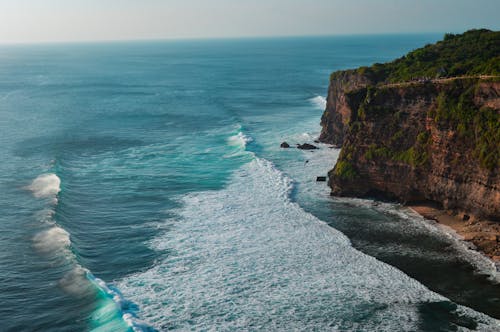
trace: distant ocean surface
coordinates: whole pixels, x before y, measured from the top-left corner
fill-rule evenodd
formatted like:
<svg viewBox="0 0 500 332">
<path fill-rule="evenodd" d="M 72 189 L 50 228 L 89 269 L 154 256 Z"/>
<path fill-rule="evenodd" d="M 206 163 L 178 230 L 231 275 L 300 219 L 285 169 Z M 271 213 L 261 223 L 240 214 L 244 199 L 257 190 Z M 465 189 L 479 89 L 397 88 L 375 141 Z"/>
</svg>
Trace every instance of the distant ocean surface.
<svg viewBox="0 0 500 332">
<path fill-rule="evenodd" d="M 332 168 L 339 151 L 321 143 L 315 152 L 279 148 L 280 143 L 312 143 L 319 133 L 319 123 L 325 104 L 329 76 L 332 71 L 392 60 L 413 49 L 441 39 L 441 35 L 408 35 L 226 40 L 19 45 L 0 47 L 0 331 L 412 331 L 499 330 L 500 290 L 490 279 L 495 268 L 454 239 L 399 205 L 364 200 L 331 198 L 326 183 L 315 183 L 316 176 L 323 176 Z"/>
</svg>

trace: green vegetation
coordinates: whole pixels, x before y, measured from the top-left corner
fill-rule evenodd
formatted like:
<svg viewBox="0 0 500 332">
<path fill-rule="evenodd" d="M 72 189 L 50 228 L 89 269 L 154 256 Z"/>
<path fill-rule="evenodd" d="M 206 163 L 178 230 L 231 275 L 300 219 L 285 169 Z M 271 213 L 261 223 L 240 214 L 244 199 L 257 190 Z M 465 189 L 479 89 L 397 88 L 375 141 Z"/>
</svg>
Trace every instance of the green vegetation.
<svg viewBox="0 0 500 332">
<path fill-rule="evenodd" d="M 375 144 L 371 144 L 368 148 L 365 154 L 365 158 L 368 160 L 371 160 L 375 158 L 382 158 L 391 159 L 394 153 L 390 148 L 383 146 L 378 146 Z"/>
<path fill-rule="evenodd" d="M 440 93 L 437 99 L 437 107 L 434 113 L 431 113 L 434 117 L 435 122 L 442 126 L 448 126 L 457 132 L 458 136 L 468 143 L 473 145 L 473 154 L 479 161 L 482 167 L 490 170 L 500 166 L 500 114 L 498 111 L 488 107 L 483 107 L 479 109 L 474 105 L 473 100 L 474 94 L 479 85 L 476 81 L 470 80 L 465 82 L 455 82 L 449 91 Z"/>
<path fill-rule="evenodd" d="M 443 41 L 412 51 L 405 56 L 392 62 L 384 64 L 375 64 L 370 67 L 360 67 L 357 72 L 368 77 L 375 82 L 401 82 L 424 78 L 467 76 L 484 75 L 500 75 L 500 32 L 482 29 L 478 30 L 471 30 L 459 35 L 446 34 Z"/>
<path fill-rule="evenodd" d="M 427 150 L 429 142 L 429 134 L 426 132 L 422 132 L 417 137 L 415 145 L 405 150 L 399 150 L 395 147 L 379 146 L 375 144 L 371 144 L 364 155 L 367 160 L 371 160 L 375 158 L 382 158 L 405 163 L 415 167 L 425 167 L 429 161 L 429 155 Z M 397 142 L 390 140 L 395 144 Z"/>
<path fill-rule="evenodd" d="M 391 137 L 390 142 L 392 144 L 397 144 L 402 141 L 402 140 L 404 136 L 404 132 L 403 130 L 399 130 Z"/>
<path fill-rule="evenodd" d="M 426 167 L 430 164 L 429 145 L 431 140 L 428 132 L 402 131 L 401 123 L 406 121 L 407 114 L 401 110 L 391 109 L 391 105 L 399 103 L 401 96 L 398 89 L 403 85 L 394 86 L 385 84 L 417 80 L 427 82 L 427 84 L 406 84 L 404 98 L 410 99 L 425 96 L 436 99 L 435 108 L 429 109 L 428 115 L 440 129 L 456 133 L 455 140 L 485 169 L 492 170 L 500 166 L 500 110 L 487 107 L 478 107 L 474 100 L 481 97 L 479 92 L 480 84 L 487 82 L 500 82 L 500 32 L 483 29 L 468 31 L 460 35 L 446 34 L 443 40 L 408 53 L 406 56 L 386 64 L 375 64 L 370 67 L 362 67 L 356 70 L 336 72 L 331 78 L 346 80 L 346 99 L 350 108 L 354 110 L 348 130 L 362 142 L 367 128 L 365 123 L 384 121 L 384 133 L 379 134 L 384 138 L 377 145 L 373 144 L 366 149 L 364 156 L 367 160 L 379 159 L 388 161 L 401 162 L 417 167 Z M 358 154 L 351 151 L 340 158 L 345 164 L 341 161 L 334 173 L 343 178 L 355 177 L 356 173 L 352 156 Z M 461 77 L 461 79 L 445 80 L 436 85 L 427 81 L 436 78 Z M 465 159 L 456 157 L 451 162 L 457 163 Z M 366 77 L 352 77 L 356 72 Z M 409 132 L 416 136 L 408 137 Z M 365 87 L 362 82 L 369 83 Z"/>
<path fill-rule="evenodd" d="M 437 123 L 442 123 L 450 124 L 455 128 L 461 127 L 460 130 L 462 136 L 471 136 L 472 132 L 466 127 L 462 127 L 470 124 L 477 113 L 477 109 L 473 103 L 474 93 L 477 88 L 477 82 L 474 80 L 463 80 L 450 83 L 450 87 L 446 91 L 442 91 L 437 98 L 437 107 L 434 119 Z"/>
<path fill-rule="evenodd" d="M 476 139 L 475 144 L 474 155 L 479 159 L 481 166 L 490 170 L 494 169 L 496 167 L 500 167 L 500 117 L 498 112 L 490 108 L 482 107 L 475 116 L 473 125 Z"/>
<path fill-rule="evenodd" d="M 441 85 L 439 92 L 433 91 L 437 94 L 436 101 L 436 107 L 428 112 L 428 116 L 433 118 L 438 127 L 444 130 L 450 130 L 456 133 L 458 140 L 471 151 L 471 156 L 476 159 L 481 167 L 490 170 L 500 166 L 500 114 L 498 110 L 487 107 L 479 108 L 473 101 L 477 97 L 480 84 L 485 80 L 477 79 L 462 79 L 449 81 Z M 429 162 L 428 145 L 430 141 L 429 133 L 425 131 L 406 142 L 414 141 L 413 145 L 403 149 L 400 145 L 406 134 L 399 128 L 402 115 L 401 112 L 392 111 L 377 105 L 373 98 L 378 95 L 378 91 L 371 92 L 359 106 L 357 113 L 357 121 L 351 123 L 350 129 L 352 133 L 362 135 L 366 116 L 375 114 L 385 121 L 387 130 L 392 133 L 390 138 L 379 145 L 370 145 L 363 156 L 368 160 L 379 158 L 407 163 L 415 167 L 425 167 Z"/>
<path fill-rule="evenodd" d="M 342 179 L 347 180 L 351 180 L 357 177 L 358 174 L 352 164 L 348 161 L 342 160 L 337 163 L 335 167 L 335 175 Z"/>
</svg>

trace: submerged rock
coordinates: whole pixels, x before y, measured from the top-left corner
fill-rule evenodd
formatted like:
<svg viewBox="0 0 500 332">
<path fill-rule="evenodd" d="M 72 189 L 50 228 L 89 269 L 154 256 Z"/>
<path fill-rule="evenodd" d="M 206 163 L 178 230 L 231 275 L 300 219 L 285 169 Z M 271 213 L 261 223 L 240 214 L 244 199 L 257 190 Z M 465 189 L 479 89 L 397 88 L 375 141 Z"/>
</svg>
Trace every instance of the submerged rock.
<svg viewBox="0 0 500 332">
<path fill-rule="evenodd" d="M 280 147 L 283 148 L 290 148 L 290 145 L 286 142 L 282 142 L 284 143 L 281 143 Z"/>
<path fill-rule="evenodd" d="M 319 148 L 311 144 L 305 143 L 303 144 L 297 144 L 297 148 L 299 149 L 308 150 L 312 150 L 317 149 Z"/>
</svg>

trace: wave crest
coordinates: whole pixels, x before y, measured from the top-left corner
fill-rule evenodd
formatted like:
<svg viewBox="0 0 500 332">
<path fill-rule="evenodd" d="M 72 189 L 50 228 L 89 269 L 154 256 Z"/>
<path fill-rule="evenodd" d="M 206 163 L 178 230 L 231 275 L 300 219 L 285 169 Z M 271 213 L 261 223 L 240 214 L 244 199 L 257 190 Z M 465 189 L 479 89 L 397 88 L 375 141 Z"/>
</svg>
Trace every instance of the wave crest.
<svg viewBox="0 0 500 332">
<path fill-rule="evenodd" d="M 239 148 L 245 149 L 247 144 L 248 143 L 252 141 L 252 138 L 247 136 L 242 132 L 241 131 L 237 134 L 230 137 L 229 136 L 228 143 L 229 145 L 234 146 L 241 147 Z"/>
<path fill-rule="evenodd" d="M 318 96 L 311 98 L 310 101 L 313 105 L 320 109 L 324 110 L 326 108 L 327 102 L 326 98 L 318 95 Z"/>
</svg>

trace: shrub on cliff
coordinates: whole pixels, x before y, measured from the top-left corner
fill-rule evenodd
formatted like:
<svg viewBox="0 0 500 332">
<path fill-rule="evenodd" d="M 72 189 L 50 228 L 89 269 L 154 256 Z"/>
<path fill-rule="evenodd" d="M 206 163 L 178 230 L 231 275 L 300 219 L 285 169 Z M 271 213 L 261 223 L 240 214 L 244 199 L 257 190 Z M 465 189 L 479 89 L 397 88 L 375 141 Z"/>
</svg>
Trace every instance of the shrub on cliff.
<svg viewBox="0 0 500 332">
<path fill-rule="evenodd" d="M 357 173 L 353 166 L 350 162 L 346 161 L 340 161 L 336 164 L 335 168 L 335 172 L 334 174 L 340 178 L 346 180 L 351 180 L 357 177 Z"/>
<path fill-rule="evenodd" d="M 375 82 L 400 82 L 426 78 L 447 77 L 475 75 L 500 75 L 500 32 L 483 29 L 471 30 L 459 35 L 446 34 L 443 40 L 415 50 L 392 62 L 384 64 L 375 64 L 370 67 L 362 67 L 358 69 L 358 73 L 368 77 Z"/>
<path fill-rule="evenodd" d="M 434 119 L 439 125 L 448 127 L 457 132 L 458 136 L 466 141 L 468 144 L 472 144 L 473 153 L 474 157 L 478 159 L 481 167 L 491 170 L 500 166 L 500 114 L 497 110 L 487 107 L 478 108 L 473 104 L 474 92 L 478 86 L 478 82 L 474 80 L 464 80 L 451 83 L 449 87 L 448 91 L 442 91 L 437 98 L 437 108 L 434 113 Z"/>
</svg>

